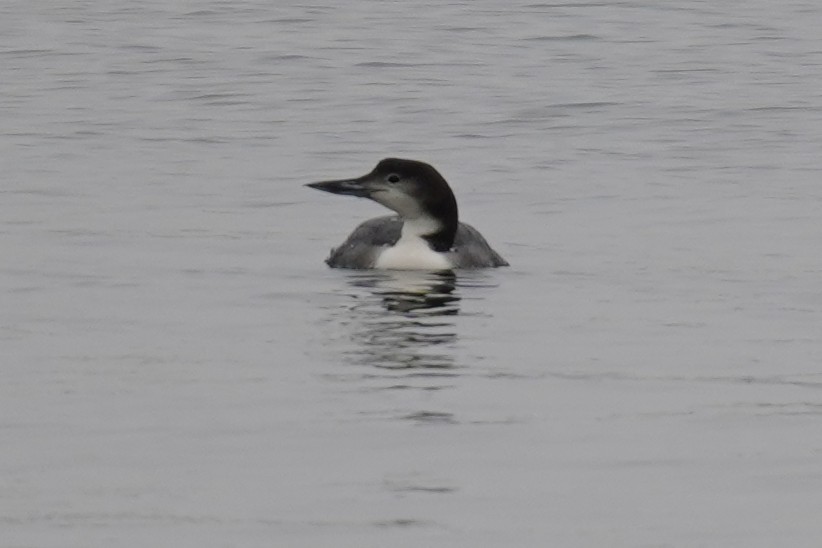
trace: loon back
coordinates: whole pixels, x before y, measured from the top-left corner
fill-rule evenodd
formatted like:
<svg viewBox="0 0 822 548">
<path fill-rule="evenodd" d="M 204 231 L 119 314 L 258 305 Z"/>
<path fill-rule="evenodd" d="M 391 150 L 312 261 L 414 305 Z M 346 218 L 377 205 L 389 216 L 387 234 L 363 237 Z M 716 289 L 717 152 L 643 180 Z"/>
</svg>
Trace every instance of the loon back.
<svg viewBox="0 0 822 548">
<path fill-rule="evenodd" d="M 395 245 L 401 237 L 403 222 L 399 216 L 384 216 L 365 221 L 358 226 L 341 245 L 333 249 L 325 262 L 331 267 L 351 269 L 367 269 L 374 268 L 381 253 L 387 248 Z M 470 225 L 459 222 L 452 249 L 442 254 L 451 262 L 451 268 L 463 268 L 470 269 L 507 266 L 510 264 L 493 250 L 480 233 Z"/>
</svg>

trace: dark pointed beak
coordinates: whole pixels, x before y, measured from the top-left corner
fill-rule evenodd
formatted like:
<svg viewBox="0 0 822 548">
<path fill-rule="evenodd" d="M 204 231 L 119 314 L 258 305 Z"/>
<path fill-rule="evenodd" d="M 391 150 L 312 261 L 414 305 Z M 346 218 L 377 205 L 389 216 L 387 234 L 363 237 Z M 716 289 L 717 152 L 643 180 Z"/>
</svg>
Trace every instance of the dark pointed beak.
<svg viewBox="0 0 822 548">
<path fill-rule="evenodd" d="M 328 181 L 305 184 L 305 186 L 336 194 L 357 196 L 358 197 L 369 197 L 371 192 L 366 186 L 361 178 L 357 179 L 351 179 Z"/>
</svg>

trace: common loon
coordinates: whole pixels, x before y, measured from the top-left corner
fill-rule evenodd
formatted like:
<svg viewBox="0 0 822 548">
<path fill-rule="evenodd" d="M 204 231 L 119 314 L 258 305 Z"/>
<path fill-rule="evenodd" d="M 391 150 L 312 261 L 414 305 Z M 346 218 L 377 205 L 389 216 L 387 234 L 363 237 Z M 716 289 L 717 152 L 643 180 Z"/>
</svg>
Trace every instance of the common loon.
<svg viewBox="0 0 822 548">
<path fill-rule="evenodd" d="M 453 192 L 443 177 L 429 164 L 413 160 L 390 158 L 381 161 L 370 173 L 357 178 L 311 183 L 306 186 L 332 193 L 369 198 L 395 211 L 398 215 L 374 218 L 360 224 L 340 246 L 333 249 L 326 263 L 333 268 L 416 270 L 442 270 L 507 266 L 507 262 L 491 248 L 479 232 L 469 225 L 459 222 L 457 204 Z"/>
</svg>

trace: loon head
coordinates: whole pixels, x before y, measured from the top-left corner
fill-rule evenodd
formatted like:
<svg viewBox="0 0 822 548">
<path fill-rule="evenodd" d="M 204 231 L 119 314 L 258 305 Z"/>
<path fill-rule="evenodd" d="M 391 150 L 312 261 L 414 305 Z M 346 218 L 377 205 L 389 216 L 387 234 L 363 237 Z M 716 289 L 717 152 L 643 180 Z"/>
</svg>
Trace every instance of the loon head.
<svg viewBox="0 0 822 548">
<path fill-rule="evenodd" d="M 332 193 L 368 198 L 381 204 L 396 212 L 406 224 L 411 223 L 420 229 L 419 236 L 427 240 L 432 248 L 437 251 L 447 251 L 453 244 L 458 225 L 458 212 L 456 200 L 452 191 L 445 179 L 429 164 L 413 160 L 390 158 L 380 161 L 370 173 L 357 178 L 327 181 L 307 184 L 307 186 Z"/>
</svg>

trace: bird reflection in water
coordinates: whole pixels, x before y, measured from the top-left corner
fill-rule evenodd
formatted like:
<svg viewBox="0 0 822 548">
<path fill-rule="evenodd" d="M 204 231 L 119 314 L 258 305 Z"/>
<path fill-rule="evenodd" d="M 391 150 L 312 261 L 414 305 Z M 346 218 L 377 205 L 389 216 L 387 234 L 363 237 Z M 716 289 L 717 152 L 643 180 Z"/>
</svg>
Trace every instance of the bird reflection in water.
<svg viewBox="0 0 822 548">
<path fill-rule="evenodd" d="M 436 316 L 453 315 L 458 313 L 457 303 L 461 298 L 454 294 L 456 281 L 456 276 L 452 271 L 426 273 L 399 271 L 389 273 L 378 277 L 373 275 L 357 279 L 352 279 L 352 285 L 372 289 L 375 295 L 381 297 L 384 308 L 390 312 L 408 313 L 419 313 Z"/>
<path fill-rule="evenodd" d="M 359 379 L 380 380 L 380 388 L 400 388 L 438 389 L 443 387 L 442 380 L 456 376 L 457 367 L 452 350 L 457 340 L 454 316 L 459 314 L 459 296 L 456 291 L 456 275 L 452 272 L 387 272 L 351 273 L 348 285 L 357 290 L 351 295 L 353 302 L 346 307 L 346 322 L 354 347 L 345 353 L 346 361 L 353 365 L 368 366 L 367 370 L 358 375 Z M 384 380 L 390 380 L 389 386 L 385 386 Z"/>
</svg>

